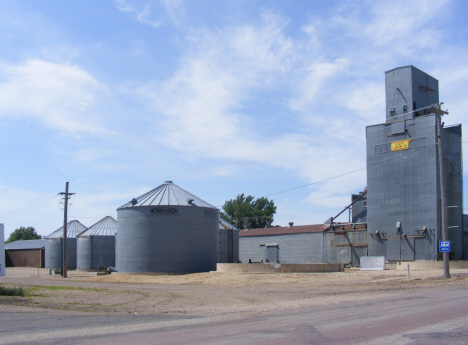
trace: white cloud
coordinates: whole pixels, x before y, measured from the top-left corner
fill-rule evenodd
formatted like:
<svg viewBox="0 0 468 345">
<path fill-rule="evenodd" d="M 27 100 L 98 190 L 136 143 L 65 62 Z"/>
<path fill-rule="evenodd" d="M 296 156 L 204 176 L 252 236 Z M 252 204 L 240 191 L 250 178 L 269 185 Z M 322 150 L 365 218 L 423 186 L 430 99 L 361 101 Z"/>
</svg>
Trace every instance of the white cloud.
<svg viewBox="0 0 468 345">
<path fill-rule="evenodd" d="M 330 93 L 326 86 L 326 81 L 332 77 L 336 77 L 338 73 L 342 72 L 347 68 L 348 64 L 347 59 L 341 58 L 331 62 L 321 62 L 319 61 L 313 62 L 303 70 L 300 72 L 302 77 L 300 82 L 297 86 L 297 93 L 299 96 L 290 102 L 291 109 L 303 112 L 307 112 L 314 107 L 317 97 L 320 92 L 323 94 L 326 92 Z"/>
<path fill-rule="evenodd" d="M 228 27 L 223 30 L 190 32 L 190 48 L 179 69 L 167 80 L 159 84 L 154 82 L 139 89 L 139 93 L 151 102 L 151 110 L 157 120 L 155 141 L 194 156 L 266 163 L 275 168 L 287 169 L 310 183 L 326 179 L 336 171 L 336 175 L 365 166 L 365 151 L 362 152 L 362 159 L 357 158 L 355 141 L 362 142 L 349 135 L 336 136 L 337 128 L 341 131 L 346 124 L 356 126 L 352 119 L 341 121 L 347 116 L 337 114 L 336 122 L 329 114 L 322 114 L 308 132 L 301 128 L 304 114 L 316 110 L 316 100 L 322 98 L 330 82 L 336 79 L 349 68 L 349 61 L 345 58 L 329 60 L 322 56 L 312 58 L 308 55 L 309 49 L 303 50 L 300 44 L 284 34 L 288 21 L 265 12 L 262 24 L 258 26 L 246 25 L 238 27 Z M 258 92 L 273 91 L 287 88 L 294 85 L 290 101 L 291 108 L 285 108 L 285 120 L 297 126 L 292 131 L 281 128 L 277 132 L 269 134 L 256 127 L 263 122 L 248 107 L 249 102 Z M 329 195 L 334 194 L 334 203 L 349 199 L 348 191 L 363 186 L 363 175 L 359 174 L 340 183 L 323 184 Z M 323 190 L 319 189 L 310 196 L 316 202 L 323 202 Z M 363 125 L 358 135 L 364 137 Z"/>
<path fill-rule="evenodd" d="M 376 114 L 380 115 L 385 114 L 385 90 L 382 85 L 374 82 L 368 82 L 366 83 L 361 83 L 361 85 L 357 84 L 352 90 L 341 95 L 341 100 L 346 107 L 367 121 L 368 126 L 373 123 L 371 122 L 376 120 Z"/>
<path fill-rule="evenodd" d="M 115 0 L 116 7 L 120 11 L 130 13 L 134 15 L 136 20 L 140 23 L 144 24 L 149 25 L 155 28 L 161 25 L 160 21 L 154 18 L 154 12 L 150 2 L 144 1 L 119 0 Z"/>
<path fill-rule="evenodd" d="M 19 65 L 9 65 L 5 63 L 0 65 L 0 117 L 9 118 L 32 118 L 41 120 L 47 125 L 67 133 L 76 134 L 84 133 L 93 134 L 111 134 L 111 132 L 101 127 L 97 118 L 88 113 L 95 103 L 97 94 L 106 92 L 106 87 L 97 81 L 86 72 L 78 67 L 48 62 L 36 59 L 30 59 Z"/>
</svg>

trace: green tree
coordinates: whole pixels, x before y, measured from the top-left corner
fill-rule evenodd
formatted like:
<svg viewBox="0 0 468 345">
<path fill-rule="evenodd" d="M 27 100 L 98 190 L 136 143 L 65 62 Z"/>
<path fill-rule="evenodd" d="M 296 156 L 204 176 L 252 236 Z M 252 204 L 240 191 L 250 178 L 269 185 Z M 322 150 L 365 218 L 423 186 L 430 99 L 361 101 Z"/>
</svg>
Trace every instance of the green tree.
<svg viewBox="0 0 468 345">
<path fill-rule="evenodd" d="M 8 243 L 20 240 L 28 240 L 41 239 L 42 237 L 41 235 L 37 234 L 34 228 L 32 227 L 20 227 L 12 232 L 9 237 L 5 243 Z"/>
<path fill-rule="evenodd" d="M 272 226 L 273 216 L 276 212 L 276 207 L 273 201 L 269 201 L 267 198 L 263 197 L 256 199 L 252 196 L 245 197 L 244 194 L 239 194 L 237 198 L 226 201 L 222 208 L 224 212 L 221 212 L 221 216 L 228 221 L 235 225 L 240 229 L 245 229 L 246 227 L 253 228 L 264 228 Z"/>
</svg>

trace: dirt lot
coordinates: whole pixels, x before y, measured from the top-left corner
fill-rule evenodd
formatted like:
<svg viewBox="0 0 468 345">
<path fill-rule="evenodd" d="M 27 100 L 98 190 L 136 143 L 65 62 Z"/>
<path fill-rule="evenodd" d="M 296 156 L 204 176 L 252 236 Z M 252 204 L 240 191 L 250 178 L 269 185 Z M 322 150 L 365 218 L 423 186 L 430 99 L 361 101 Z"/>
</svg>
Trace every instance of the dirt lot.
<svg viewBox="0 0 468 345">
<path fill-rule="evenodd" d="M 442 279 L 442 270 L 412 272 L 409 281 L 406 271 L 397 270 L 371 271 L 362 272 L 357 270 L 336 273 L 246 274 L 205 273 L 171 276 L 115 275 L 97 276 L 91 273 L 69 271 L 69 278 L 48 275 L 46 269 L 39 270 L 30 268 L 7 268 L 7 277 L 0 277 L 0 285 L 5 287 L 22 287 L 25 292 L 25 297 L 0 297 L 0 310 L 13 310 L 55 312 L 69 312 L 101 314 L 156 314 L 206 316 L 253 317 L 274 311 L 294 309 L 311 306 L 375 300 L 395 295 L 404 291 L 408 293 L 419 293 L 426 288 L 468 285 L 468 270 L 451 270 L 451 280 Z"/>
</svg>

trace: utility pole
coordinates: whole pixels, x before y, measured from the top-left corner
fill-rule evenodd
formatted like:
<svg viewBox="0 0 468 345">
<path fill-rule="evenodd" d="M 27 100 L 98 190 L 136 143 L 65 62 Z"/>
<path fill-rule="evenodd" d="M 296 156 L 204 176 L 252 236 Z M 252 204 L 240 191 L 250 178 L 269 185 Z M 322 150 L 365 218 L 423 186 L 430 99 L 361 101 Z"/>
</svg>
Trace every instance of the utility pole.
<svg viewBox="0 0 468 345">
<path fill-rule="evenodd" d="M 62 276 L 67 279 L 67 215 L 68 203 L 68 199 L 70 199 L 70 196 L 76 194 L 74 193 L 70 193 L 68 192 L 69 182 L 66 182 L 65 192 L 59 193 L 57 194 L 59 195 L 63 195 L 64 201 L 64 216 L 63 237 L 63 247 L 62 254 L 63 259 Z"/>
<path fill-rule="evenodd" d="M 444 160 L 442 142 L 442 129 L 441 116 L 449 113 L 440 109 L 440 105 L 444 103 L 441 103 L 435 107 L 431 108 L 430 110 L 436 113 L 437 125 L 437 139 L 439 162 L 439 172 L 441 200 L 441 209 L 442 241 L 449 241 L 448 226 L 448 210 L 446 194 L 445 181 L 445 177 Z M 449 263 L 449 252 L 443 252 L 444 278 L 450 278 Z"/>
</svg>

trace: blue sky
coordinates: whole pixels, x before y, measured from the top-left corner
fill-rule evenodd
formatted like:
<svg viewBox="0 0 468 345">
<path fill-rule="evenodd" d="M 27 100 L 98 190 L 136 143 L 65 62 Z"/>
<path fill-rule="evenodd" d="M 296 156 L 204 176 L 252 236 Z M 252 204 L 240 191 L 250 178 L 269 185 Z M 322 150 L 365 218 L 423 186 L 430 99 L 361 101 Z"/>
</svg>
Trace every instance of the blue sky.
<svg viewBox="0 0 468 345">
<path fill-rule="evenodd" d="M 468 84 L 466 3 L 462 1 L 146 1 L 70 1 L 48 0 L 15 1 L 5 0 L 0 3 L 0 154 L 2 165 L 0 176 L 0 223 L 5 223 L 5 237 L 18 226 L 34 226 L 40 235 L 48 235 L 62 225 L 63 215 L 57 194 L 63 191 L 67 180 L 74 194 L 68 216 L 89 226 L 108 215 L 115 217 L 119 206 L 169 180 L 218 208 L 241 193 L 272 199 L 278 207 L 274 224 L 285 226 L 291 221 L 298 225 L 321 223 L 336 214 L 350 202 L 350 195 L 366 187 L 365 126 L 385 121 L 384 72 L 397 66 L 413 65 L 439 79 L 440 99 L 451 114 L 444 120 L 446 124 L 464 123 L 468 104 Z"/>
</svg>

